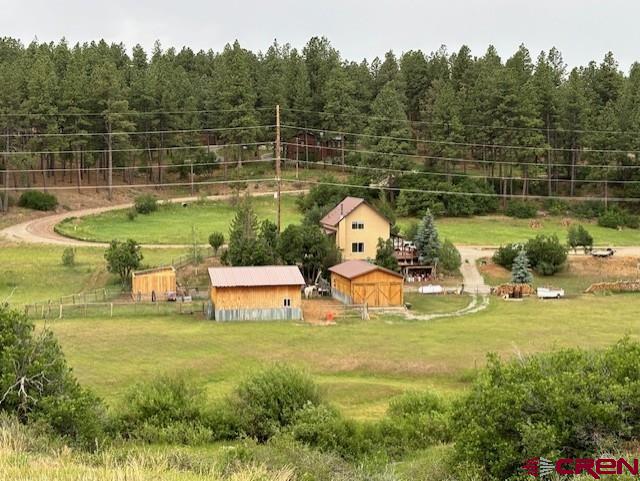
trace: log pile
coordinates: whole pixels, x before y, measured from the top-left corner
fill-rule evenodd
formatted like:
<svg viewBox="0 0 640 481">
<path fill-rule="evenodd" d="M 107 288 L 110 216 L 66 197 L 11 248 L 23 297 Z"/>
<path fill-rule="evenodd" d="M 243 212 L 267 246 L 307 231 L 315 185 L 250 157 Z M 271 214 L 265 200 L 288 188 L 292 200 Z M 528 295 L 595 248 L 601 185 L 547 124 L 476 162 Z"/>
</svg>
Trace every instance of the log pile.
<svg viewBox="0 0 640 481">
<path fill-rule="evenodd" d="M 612 292 L 640 292 L 640 280 L 633 281 L 627 281 L 605 282 L 595 283 L 589 286 L 585 291 L 587 293 Z"/>
<path fill-rule="evenodd" d="M 528 296 L 532 295 L 535 291 L 532 285 L 524 284 L 513 284 L 510 283 L 497 286 L 492 289 L 492 293 L 498 296 L 502 297 L 506 296 L 511 298 L 523 296 Z"/>
</svg>

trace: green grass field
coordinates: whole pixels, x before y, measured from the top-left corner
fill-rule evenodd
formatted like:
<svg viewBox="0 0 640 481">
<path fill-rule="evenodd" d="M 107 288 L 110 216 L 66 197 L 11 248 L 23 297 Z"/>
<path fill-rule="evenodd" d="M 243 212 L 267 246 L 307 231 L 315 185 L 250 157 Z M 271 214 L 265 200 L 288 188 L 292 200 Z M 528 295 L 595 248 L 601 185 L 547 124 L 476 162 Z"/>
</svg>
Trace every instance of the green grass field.
<svg viewBox="0 0 640 481">
<path fill-rule="evenodd" d="M 608 345 L 626 335 L 638 336 L 637 312 L 640 307 L 640 296 L 619 295 L 615 296 L 584 296 L 577 299 L 549 302 L 530 299 L 513 304 L 494 299 L 488 309 L 472 315 L 425 322 L 387 318 L 322 327 L 286 322 L 262 323 L 217 323 L 188 316 L 153 316 L 74 319 L 48 322 L 60 341 L 67 357 L 80 381 L 111 402 L 117 402 L 125 389 L 133 383 L 166 372 L 188 372 L 205 384 L 213 399 L 228 392 L 243 375 L 274 361 L 288 362 L 309 369 L 325 390 L 328 398 L 349 415 L 359 418 L 374 418 L 383 413 L 390 398 L 408 389 L 434 389 L 445 394 L 455 394 L 468 385 L 473 369 L 484 365 L 486 353 L 492 351 L 506 356 L 572 346 L 592 347 Z M 437 302 L 451 301 L 452 305 L 439 305 L 438 309 L 456 310 L 457 296 L 445 296 Z"/>
<path fill-rule="evenodd" d="M 494 246 L 514 242 L 525 241 L 539 234 L 551 235 L 556 234 L 562 242 L 566 242 L 568 227 L 561 225 L 562 217 L 549 217 L 536 219 L 543 225 L 538 229 L 531 229 L 529 219 L 517 219 L 504 216 L 479 216 L 468 218 L 436 218 L 436 224 L 441 238 L 446 238 L 457 244 Z M 596 245 L 631 246 L 640 244 L 640 230 L 634 229 L 625 229 L 621 231 L 601 227 L 593 222 L 573 219 L 572 223 L 582 223 L 593 237 Z M 416 219 L 407 218 L 397 220 L 402 230 Z"/>
<path fill-rule="evenodd" d="M 63 267 L 61 259 L 64 246 L 0 245 L 0 302 L 8 297 L 11 304 L 18 304 L 56 299 L 61 296 L 83 292 L 117 283 L 117 279 L 106 271 L 106 264 L 104 258 L 104 248 L 76 248 L 76 265 L 72 267 Z M 150 266 L 170 263 L 171 259 L 184 253 L 183 249 L 143 249 L 143 264 Z"/>
<path fill-rule="evenodd" d="M 198 243 L 207 243 L 209 234 L 216 231 L 221 232 L 228 238 L 229 227 L 237 208 L 228 201 L 190 203 L 185 208 L 178 204 L 161 205 L 157 211 L 148 215 L 139 215 L 132 221 L 128 219 L 126 209 L 61 222 L 56 229 L 60 234 L 79 239 L 93 241 L 109 241 L 113 239 L 121 239 L 132 238 L 141 243 L 154 244 L 188 244 L 192 242 L 192 227 L 196 228 L 196 239 Z M 271 196 L 252 198 L 253 207 L 259 219 L 270 219 L 275 222 L 276 216 L 276 202 Z M 282 227 L 299 221 L 301 217 L 297 209 L 295 196 L 282 196 Z"/>
</svg>

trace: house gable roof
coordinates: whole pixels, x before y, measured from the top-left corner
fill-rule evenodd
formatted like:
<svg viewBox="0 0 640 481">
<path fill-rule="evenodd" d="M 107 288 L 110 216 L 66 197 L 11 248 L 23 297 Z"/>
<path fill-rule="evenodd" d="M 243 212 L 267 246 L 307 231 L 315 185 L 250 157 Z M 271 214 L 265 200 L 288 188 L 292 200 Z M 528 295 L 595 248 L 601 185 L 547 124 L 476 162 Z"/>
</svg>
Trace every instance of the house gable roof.
<svg viewBox="0 0 640 481">
<path fill-rule="evenodd" d="M 327 229 L 335 231 L 335 227 L 346 217 L 358 207 L 363 204 L 366 205 L 379 215 L 388 221 L 388 219 L 384 216 L 381 213 L 362 198 L 352 197 L 348 196 L 342 201 L 320 220 L 321 225 L 327 230 Z"/>
<path fill-rule="evenodd" d="M 350 260 L 329 268 L 328 270 L 348 279 L 353 279 L 373 271 L 379 270 L 398 277 L 403 278 L 403 275 L 393 271 L 370 263 L 362 260 Z"/>
<path fill-rule="evenodd" d="M 225 267 L 209 268 L 208 271 L 212 287 L 261 287 L 266 286 L 299 285 L 301 286 L 306 284 L 298 266 L 240 266 L 238 267 Z"/>
</svg>

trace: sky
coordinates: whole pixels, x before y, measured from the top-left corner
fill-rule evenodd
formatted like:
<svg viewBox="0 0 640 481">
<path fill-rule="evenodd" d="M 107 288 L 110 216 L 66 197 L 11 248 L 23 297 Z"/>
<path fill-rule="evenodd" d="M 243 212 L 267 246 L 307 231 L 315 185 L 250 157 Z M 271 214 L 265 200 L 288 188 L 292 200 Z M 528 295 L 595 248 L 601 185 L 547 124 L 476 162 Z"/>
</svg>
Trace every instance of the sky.
<svg viewBox="0 0 640 481">
<path fill-rule="evenodd" d="M 438 1 L 386 0 L 322 0 L 315 3 L 289 0 L 262 1 L 170 0 L 34 0 L 28 1 L 0 0 L 0 35 L 18 38 L 26 44 L 37 38 L 40 42 L 57 41 L 64 36 L 70 44 L 103 38 L 110 42 L 122 42 L 129 48 L 138 43 L 149 50 L 158 39 L 164 48 L 188 46 L 194 50 L 219 50 L 236 39 L 246 48 L 265 51 L 275 39 L 301 49 L 311 36 L 326 36 L 347 60 L 373 59 L 391 49 L 397 53 L 419 49 L 428 54 L 445 44 L 451 53 L 464 44 L 470 46 L 474 55 L 482 55 L 489 44 L 493 44 L 505 60 L 521 45 L 525 43 L 534 59 L 541 50 L 557 47 L 570 67 L 584 65 L 591 60 L 601 61 L 607 51 L 612 51 L 625 72 L 633 62 L 640 59 L 640 29 L 636 26 L 640 13 L 640 2 L 633 0 L 442 0 Z"/>
</svg>

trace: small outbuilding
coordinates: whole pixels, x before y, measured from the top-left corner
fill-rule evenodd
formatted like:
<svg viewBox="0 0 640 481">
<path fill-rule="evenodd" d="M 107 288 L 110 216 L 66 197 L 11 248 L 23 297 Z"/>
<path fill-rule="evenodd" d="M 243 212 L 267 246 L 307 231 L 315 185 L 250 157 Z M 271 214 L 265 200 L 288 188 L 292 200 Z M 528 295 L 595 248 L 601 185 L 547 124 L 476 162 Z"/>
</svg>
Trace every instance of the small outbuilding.
<svg viewBox="0 0 640 481">
<path fill-rule="evenodd" d="M 403 294 L 403 276 L 398 273 L 361 260 L 350 260 L 337 265 L 330 268 L 332 296 L 346 304 L 366 304 L 370 307 L 381 307 L 402 306 L 404 301 Z"/>
<path fill-rule="evenodd" d="M 218 321 L 255 320 L 261 321 L 276 320 L 293 320 L 302 319 L 302 312 L 301 289 L 306 284 L 298 266 L 248 266 L 246 267 L 230 267 L 208 268 L 211 285 L 211 298 L 212 308 L 210 312 L 210 317 Z"/>
<path fill-rule="evenodd" d="M 132 273 L 132 287 L 131 292 L 133 299 L 137 301 L 148 300 L 157 301 L 162 300 L 166 300 L 175 295 L 177 286 L 176 279 L 176 272 L 174 266 L 165 266 L 146 270 L 136 271 Z"/>
</svg>

